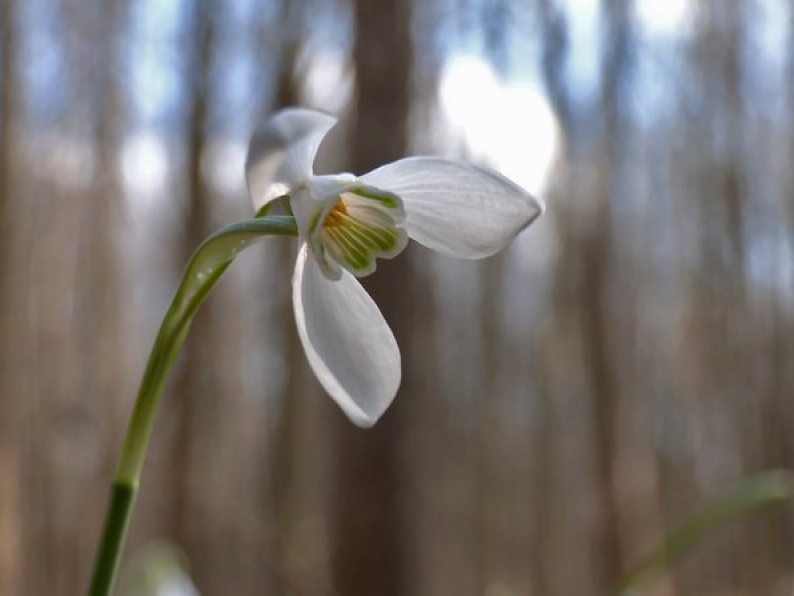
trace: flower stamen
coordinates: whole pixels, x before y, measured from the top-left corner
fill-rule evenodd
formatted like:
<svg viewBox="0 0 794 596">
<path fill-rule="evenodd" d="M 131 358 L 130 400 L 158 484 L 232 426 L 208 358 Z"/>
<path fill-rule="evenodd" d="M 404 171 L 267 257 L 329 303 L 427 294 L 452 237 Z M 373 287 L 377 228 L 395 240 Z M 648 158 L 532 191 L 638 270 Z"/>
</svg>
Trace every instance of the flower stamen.
<svg viewBox="0 0 794 596">
<path fill-rule="evenodd" d="M 406 247 L 408 240 L 407 233 L 396 225 L 403 220 L 402 204 L 399 198 L 392 194 L 366 187 L 350 189 L 340 193 L 337 200 L 317 223 L 314 246 L 318 249 L 327 271 L 334 270 L 327 261 L 328 256 L 334 262 L 360 277 L 375 272 L 377 258 L 394 258 Z"/>
</svg>

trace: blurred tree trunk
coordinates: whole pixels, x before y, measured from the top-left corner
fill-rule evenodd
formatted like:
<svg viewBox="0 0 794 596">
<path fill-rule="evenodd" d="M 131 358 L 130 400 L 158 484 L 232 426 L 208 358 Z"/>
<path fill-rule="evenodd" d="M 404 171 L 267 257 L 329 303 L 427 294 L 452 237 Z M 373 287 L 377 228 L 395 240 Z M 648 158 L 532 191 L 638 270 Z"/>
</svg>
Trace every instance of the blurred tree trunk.
<svg viewBox="0 0 794 596">
<path fill-rule="evenodd" d="M 530 457 L 530 472 L 534 489 L 532 511 L 535 545 L 529 564 L 532 572 L 532 594 L 546 595 L 569 593 L 578 589 L 576 582 L 583 573 L 574 576 L 567 571 L 568 560 L 564 566 L 559 564 L 559 552 L 566 548 L 566 539 L 570 530 L 562 521 L 566 517 L 563 512 L 570 502 L 565 499 L 564 483 L 555 472 L 562 468 L 563 455 L 555 442 L 558 430 L 555 418 L 555 399 L 565 392 L 560 390 L 559 358 L 553 357 L 567 347 L 570 352 L 570 322 L 576 320 L 576 297 L 572 289 L 572 277 L 576 275 L 575 263 L 577 258 L 574 242 L 573 214 L 569 207 L 572 190 L 569 164 L 572 159 L 567 144 L 563 147 L 554 181 L 547 194 L 547 203 L 561 212 L 550 214 L 562 247 L 558 265 L 555 269 L 551 301 L 552 326 L 540 335 L 536 357 L 532 360 L 538 379 L 539 404 L 536 416 L 537 424 Z M 558 120 L 563 142 L 572 140 L 571 108 L 564 67 L 570 53 L 570 29 L 564 9 L 557 0 L 538 0 L 537 6 L 543 36 L 541 64 L 545 88 Z"/>
<path fill-rule="evenodd" d="M 775 294 L 771 322 L 771 337 L 768 343 L 768 359 L 772 368 L 769 403 L 764 427 L 776 442 L 767 446 L 767 465 L 776 468 L 794 470 L 794 412 L 791 407 L 791 397 L 794 393 L 794 321 L 785 298 L 794 294 L 794 280 L 789 279 L 788 289 Z M 785 235 L 789 239 L 794 238 L 794 134 L 789 134 L 786 150 L 787 172 L 784 176 L 780 197 Z M 779 575 L 786 576 L 786 561 L 794 560 L 794 520 L 784 513 L 772 520 L 778 530 L 779 552 Z M 784 91 L 785 105 L 789 115 L 794 114 L 794 29 L 789 28 L 786 44 L 786 60 L 784 75 L 788 85 Z M 781 273 L 787 269 L 791 255 L 782 249 L 777 258 L 777 269 Z M 794 3 L 790 3 L 788 9 L 788 19 L 790 23 L 794 22 Z"/>
<path fill-rule="evenodd" d="M 769 363 L 771 369 L 763 428 L 768 439 L 765 446 L 765 465 L 771 468 L 794 470 L 794 411 L 791 407 L 791 397 L 794 393 L 794 322 L 786 298 L 794 293 L 794 280 L 789 279 L 789 287 L 775 293 L 771 307 L 770 327 L 765 360 Z M 788 167 L 783 177 L 779 199 L 785 238 L 794 238 L 794 134 L 789 134 L 785 148 Z M 779 512 L 770 522 L 776 531 L 777 563 L 776 573 L 781 577 L 787 574 L 787 562 L 794 559 L 794 520 L 784 512 Z M 788 114 L 794 114 L 794 29 L 789 28 L 786 43 L 786 59 L 783 73 L 788 86 L 783 90 L 784 108 Z M 775 267 L 781 276 L 789 266 L 790 254 L 784 249 L 777 254 Z M 794 23 L 794 2 L 788 6 L 788 21 Z"/>
<path fill-rule="evenodd" d="M 85 309 L 91 316 L 87 350 L 90 376 L 87 380 L 86 394 L 93 396 L 105 409 L 101 413 L 101 423 L 105 428 L 104 434 L 109 438 L 109 455 L 118 453 L 123 429 L 120 425 L 119 405 L 124 402 L 120 391 L 123 387 L 125 358 L 123 330 L 124 316 L 117 307 L 126 293 L 119 275 L 121 257 L 118 242 L 124 221 L 123 204 L 123 190 L 119 180 L 118 161 L 124 129 L 122 86 L 119 76 L 121 60 L 120 41 L 125 35 L 125 0 L 111 0 L 103 4 L 102 34 L 98 35 L 103 46 L 100 53 L 102 60 L 96 72 L 98 105 L 94 134 L 94 149 L 96 157 L 96 177 L 81 234 L 84 238 L 82 263 L 85 263 L 86 291 Z M 112 474 L 113 459 L 105 462 L 108 472 Z"/>
<path fill-rule="evenodd" d="M 620 533 L 620 519 L 617 502 L 615 468 L 617 455 L 620 391 L 615 350 L 617 335 L 610 297 L 612 270 L 612 254 L 611 204 L 621 161 L 621 144 L 626 141 L 621 124 L 621 101 L 630 55 L 629 27 L 631 0 L 609 0 L 604 4 L 605 18 L 604 51 L 601 70 L 601 148 L 598 152 L 596 202 L 591 224 L 586 227 L 581 247 L 583 260 L 582 313 L 585 354 L 593 399 L 596 490 L 600 513 L 600 522 L 593 551 L 596 569 L 600 572 L 595 593 L 608 594 L 619 581 L 624 564 Z"/>
<path fill-rule="evenodd" d="M 308 420 L 305 411 L 310 385 L 305 357 L 295 328 L 290 285 L 286 282 L 292 277 L 296 254 L 295 244 L 285 239 L 272 248 L 278 253 L 278 268 L 265 281 L 271 289 L 274 276 L 278 281 L 278 315 L 272 323 L 281 326 L 282 345 L 285 380 L 275 407 L 270 409 L 277 416 L 271 439 L 271 453 L 265 476 L 266 505 L 273 520 L 271 531 L 273 558 L 276 573 L 270 586 L 273 594 L 293 594 L 290 584 L 301 579 L 300 585 L 312 586 L 311 578 L 300 578 L 299 573 L 292 573 L 293 563 L 290 558 L 300 515 L 301 499 L 300 475 L 306 471 L 298 468 L 307 461 L 302 456 L 302 445 L 314 445 L 308 438 L 316 429 L 308 428 L 312 421 Z M 270 114 L 282 108 L 297 105 L 299 101 L 299 78 L 296 72 L 301 44 L 304 35 L 302 18 L 305 6 L 304 0 L 281 0 L 279 26 L 279 59 L 274 102 L 265 111 Z M 307 589 L 307 593 L 318 592 L 314 589 Z M 265 38 L 264 43 L 273 43 Z"/>
<path fill-rule="evenodd" d="M 409 256 L 405 254 L 394 261 L 379 261 L 377 274 L 366 280 L 366 286 L 390 323 L 403 352 L 404 369 L 402 387 L 394 405 L 375 428 L 367 431 L 356 428 L 338 413 L 333 418 L 333 429 L 336 471 L 332 512 L 332 572 L 336 590 L 346 596 L 386 596 L 410 593 L 406 540 L 410 526 L 405 507 L 405 470 L 403 466 L 401 439 L 410 402 L 417 397 L 411 355 L 411 330 L 421 309 L 415 307 L 419 281 L 412 268 Z M 407 149 L 411 98 L 412 52 L 409 3 L 401 0 L 353 0 L 356 38 L 353 53 L 356 72 L 356 101 L 349 145 L 351 169 L 360 174 L 404 155 Z"/>
<path fill-rule="evenodd" d="M 0 327 L 3 331 L 0 341 L 0 529 L 0 594 L 16 594 L 21 590 L 23 568 L 20 556 L 22 535 L 19 523 L 21 516 L 18 465 L 19 455 L 14 422 L 20 419 L 18 388 L 13 381 L 17 372 L 15 340 L 18 330 L 12 297 L 14 282 L 14 240 L 17 236 L 13 229 L 15 210 L 14 150 L 15 134 L 13 123 L 19 116 L 19 78 L 17 74 L 17 35 L 16 0 L 4 0 L 0 9 L 0 103 Z"/>
<path fill-rule="evenodd" d="M 119 244 L 124 226 L 123 193 L 118 166 L 123 134 L 123 88 L 119 75 L 123 42 L 126 37 L 125 0 L 112 0 L 102 4 L 91 33 L 92 47 L 99 48 L 88 88 L 93 90 L 93 97 L 89 98 L 94 105 L 91 138 L 96 174 L 82 214 L 78 251 L 74 336 L 83 345 L 75 351 L 74 367 L 79 379 L 76 395 L 88 397 L 82 405 L 89 409 L 105 458 L 97 460 L 95 479 L 101 481 L 91 493 L 96 496 L 91 511 L 101 511 L 123 435 L 121 412 L 124 403 L 127 375 L 125 320 L 126 309 L 118 307 L 129 292 L 122 285 L 127 276 L 119 273 L 125 269 Z M 102 518 L 96 517 L 96 535 L 92 532 L 81 532 L 79 571 L 88 572 Z M 72 539 L 78 531 L 72 530 Z M 84 501 L 81 494 L 77 502 Z"/>
<path fill-rule="evenodd" d="M 794 428 L 794 413 L 790 406 L 790 396 L 794 390 L 794 367 L 790 366 L 794 359 L 794 322 L 786 313 L 785 295 L 778 294 L 775 301 L 773 324 L 773 340 L 771 344 L 771 360 L 774 364 L 774 374 L 773 393 L 778 413 L 774 416 L 776 424 L 779 428 L 778 436 L 781 442 L 779 456 L 780 460 L 773 465 L 788 468 L 794 468 L 794 434 L 788 430 Z M 794 133 L 788 136 L 787 157 L 788 169 L 783 184 L 783 188 L 780 199 L 787 238 L 794 238 Z M 788 33 L 785 78 L 788 84 L 785 94 L 787 113 L 794 114 L 794 29 L 790 28 Z M 785 251 L 781 251 L 777 266 L 782 271 L 787 267 L 787 256 Z M 789 8 L 789 22 L 794 22 L 794 3 Z M 794 280 L 790 280 L 788 291 L 790 296 L 794 291 Z M 794 546 L 793 540 L 789 545 L 789 554 Z M 794 536 L 794 532 L 789 532 L 789 536 Z"/>
<path fill-rule="evenodd" d="M 175 425 L 173 451 L 173 488 L 171 494 L 171 534 L 177 545 L 187 551 L 199 590 L 212 592 L 211 580 L 223 571 L 223 560 L 213 558 L 214 551 L 204 540 L 200 512 L 209 505 L 214 511 L 216 493 L 213 472 L 213 434 L 217 427 L 213 409 L 218 397 L 213 390 L 216 371 L 211 351 L 218 348 L 212 342 L 215 302 L 212 296 L 198 312 L 185 344 L 183 362 L 174 386 L 172 417 Z M 214 43 L 213 15 L 218 6 L 214 0 L 193 0 L 189 13 L 186 37 L 189 41 L 186 86 L 185 187 L 186 223 L 181 247 L 177 251 L 181 268 L 206 235 L 211 231 L 209 190 L 202 171 L 202 162 L 206 152 L 209 103 L 210 99 L 210 69 Z"/>
<path fill-rule="evenodd" d="M 741 411 L 741 428 L 728 448 L 735 448 L 736 474 L 749 475 L 770 467 L 766 454 L 777 450 L 776 424 L 767 417 L 774 414 L 774 407 L 761 392 L 754 375 L 748 375 L 748 354 L 756 351 L 761 331 L 751 303 L 746 273 L 750 249 L 752 211 L 746 203 L 754 198 L 752 188 L 747 186 L 746 149 L 743 141 L 754 127 L 745 110 L 744 101 L 751 72 L 743 56 L 749 43 L 745 25 L 751 12 L 746 7 L 752 3 L 727 3 L 712 0 L 704 3 L 702 12 L 704 31 L 697 63 L 704 71 L 703 105 L 710 117 L 705 121 L 707 138 L 713 138 L 710 149 L 714 156 L 702 173 L 702 196 L 700 218 L 702 229 L 700 270 L 694 282 L 697 318 L 702 326 L 697 347 L 707 386 L 699 405 L 703 409 L 706 432 L 715 438 L 721 432 L 708 412 L 727 407 Z M 729 579 L 734 586 L 752 593 L 768 593 L 773 590 L 772 569 L 780 553 L 776 550 L 779 527 L 761 522 L 747 527 L 743 533 L 729 542 L 721 558 L 733 562 Z M 725 483 L 731 478 L 718 478 L 718 472 L 712 471 L 712 478 Z M 720 136 L 728 140 L 724 145 L 718 140 Z M 719 570 L 711 572 L 717 577 Z"/>
<path fill-rule="evenodd" d="M 498 481 L 505 466 L 498 458 L 501 432 L 498 415 L 503 406 L 500 400 L 499 386 L 501 346 L 501 337 L 499 331 L 503 295 L 501 288 L 504 272 L 505 255 L 501 254 L 489 259 L 480 265 L 481 295 L 479 310 L 481 328 L 479 340 L 480 345 L 478 366 L 481 383 L 479 395 L 475 397 L 472 416 L 473 442 L 474 484 L 471 497 L 473 502 L 472 554 L 473 594 L 487 594 L 492 577 L 497 576 L 506 558 L 504 552 L 499 550 L 499 538 L 496 531 L 499 521 L 497 514 L 503 511 L 505 494 L 500 493 Z"/>
<path fill-rule="evenodd" d="M 565 78 L 565 63 L 569 55 L 570 33 L 564 9 L 559 5 L 558 0 L 538 0 L 537 8 L 541 24 L 542 38 L 543 43 L 541 64 L 545 88 L 561 126 L 563 139 L 570 139 L 570 103 Z"/>
</svg>

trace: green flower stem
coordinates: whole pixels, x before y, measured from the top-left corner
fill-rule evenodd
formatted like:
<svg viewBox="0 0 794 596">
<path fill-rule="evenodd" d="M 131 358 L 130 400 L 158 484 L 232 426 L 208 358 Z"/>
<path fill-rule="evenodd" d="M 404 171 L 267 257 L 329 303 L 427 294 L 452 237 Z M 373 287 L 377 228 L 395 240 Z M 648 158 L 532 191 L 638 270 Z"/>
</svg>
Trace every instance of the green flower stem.
<svg viewBox="0 0 794 596">
<path fill-rule="evenodd" d="M 91 596 L 105 596 L 111 593 L 154 421 L 165 381 L 186 337 L 195 312 L 226 269 L 241 251 L 267 236 L 297 236 L 297 228 L 293 217 L 286 216 L 268 216 L 244 221 L 227 226 L 208 237 L 193 254 L 186 268 L 179 286 L 157 334 L 142 380 L 125 438 L 123 449 L 112 485 L 110 499 L 88 593 Z"/>
<path fill-rule="evenodd" d="M 102 534 L 97 553 L 90 590 L 89 594 L 108 594 L 112 588 L 114 579 L 124 540 L 137 487 L 129 484 L 114 482 L 111 489 L 111 496 Z"/>
</svg>

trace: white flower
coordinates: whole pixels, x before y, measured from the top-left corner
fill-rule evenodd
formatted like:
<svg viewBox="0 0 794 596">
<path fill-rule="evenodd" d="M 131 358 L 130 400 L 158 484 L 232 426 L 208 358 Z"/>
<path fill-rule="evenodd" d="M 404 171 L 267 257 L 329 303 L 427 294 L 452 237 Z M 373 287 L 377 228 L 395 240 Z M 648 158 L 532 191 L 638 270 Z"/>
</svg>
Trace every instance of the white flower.
<svg viewBox="0 0 794 596">
<path fill-rule="evenodd" d="M 500 174 L 459 161 L 427 157 L 405 158 L 358 177 L 348 174 L 314 176 L 312 166 L 319 144 L 336 122 L 335 117 L 308 109 L 292 108 L 280 111 L 252 136 L 246 163 L 247 183 L 257 212 L 275 199 L 288 197 L 299 229 L 300 247 L 293 278 L 293 303 L 300 339 L 319 382 L 357 426 L 371 427 L 389 406 L 398 389 L 401 376 L 400 354 L 392 333 L 379 310 L 356 278 L 374 272 L 377 258 L 393 258 L 403 251 L 410 238 L 442 254 L 466 258 L 483 258 L 498 252 L 544 211 L 542 203 Z"/>
</svg>

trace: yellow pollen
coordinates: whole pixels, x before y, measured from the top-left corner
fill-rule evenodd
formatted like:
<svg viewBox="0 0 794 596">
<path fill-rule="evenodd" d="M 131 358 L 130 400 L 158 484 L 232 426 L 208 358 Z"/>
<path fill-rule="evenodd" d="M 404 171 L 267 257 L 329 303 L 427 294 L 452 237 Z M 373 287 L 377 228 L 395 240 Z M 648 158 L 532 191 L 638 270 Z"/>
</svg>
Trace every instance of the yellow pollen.
<svg viewBox="0 0 794 596">
<path fill-rule="evenodd" d="M 342 226 L 345 222 L 345 218 L 349 217 L 347 209 L 343 201 L 340 199 L 327 214 L 323 223 L 323 227 L 335 227 Z"/>
</svg>

